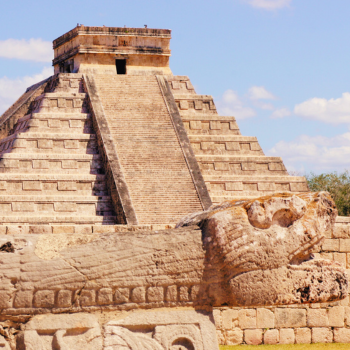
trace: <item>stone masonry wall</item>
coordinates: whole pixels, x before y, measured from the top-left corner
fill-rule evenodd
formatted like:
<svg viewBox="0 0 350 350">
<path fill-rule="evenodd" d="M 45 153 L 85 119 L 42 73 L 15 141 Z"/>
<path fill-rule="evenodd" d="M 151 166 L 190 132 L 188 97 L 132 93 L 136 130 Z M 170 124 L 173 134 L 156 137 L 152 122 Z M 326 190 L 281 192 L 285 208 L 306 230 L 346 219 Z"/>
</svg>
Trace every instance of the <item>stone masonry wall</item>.
<svg viewBox="0 0 350 350">
<path fill-rule="evenodd" d="M 218 308 L 214 310 L 214 317 L 219 344 L 226 345 L 248 344 L 252 345 L 265 344 L 276 344 L 329 343 L 333 342 L 342 343 L 350 343 L 350 305 L 348 296 L 344 300 L 327 303 L 306 304 L 272 307 L 244 308 Z M 315 258 L 324 258 L 337 261 L 345 266 L 350 276 L 350 217 L 338 217 L 333 232 L 329 232 L 324 242 L 320 253 L 315 254 Z"/>
</svg>

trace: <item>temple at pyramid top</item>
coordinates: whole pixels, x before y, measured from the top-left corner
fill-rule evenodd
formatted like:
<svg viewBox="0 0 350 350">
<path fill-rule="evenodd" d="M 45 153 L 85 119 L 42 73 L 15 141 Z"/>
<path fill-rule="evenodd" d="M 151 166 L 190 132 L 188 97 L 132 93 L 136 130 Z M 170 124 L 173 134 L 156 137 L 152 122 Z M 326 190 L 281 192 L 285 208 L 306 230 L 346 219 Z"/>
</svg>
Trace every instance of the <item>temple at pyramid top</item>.
<svg viewBox="0 0 350 350">
<path fill-rule="evenodd" d="M 80 25 L 53 41 L 54 57 L 53 63 L 56 73 L 112 73 L 133 75 L 138 74 L 172 74 L 169 65 L 171 31 L 166 29 L 133 28 L 107 27 L 91 27 Z"/>
<path fill-rule="evenodd" d="M 17 226 L 28 231 L 34 225 L 44 225 L 43 232 L 53 230 L 62 225 L 74 232 L 101 232 L 95 228 L 102 225 L 114 226 L 123 224 L 132 225 L 175 225 L 184 215 L 204 210 L 221 201 L 253 198 L 278 192 L 308 192 L 305 177 L 289 176 L 281 158 L 265 156 L 256 137 L 242 136 L 234 116 L 219 116 L 212 96 L 197 94 L 188 76 L 173 76 L 169 67 L 170 29 L 87 27 L 81 25 L 53 41 L 55 75 L 28 88 L 24 93 L 0 118 L 0 226 Z"/>
</svg>

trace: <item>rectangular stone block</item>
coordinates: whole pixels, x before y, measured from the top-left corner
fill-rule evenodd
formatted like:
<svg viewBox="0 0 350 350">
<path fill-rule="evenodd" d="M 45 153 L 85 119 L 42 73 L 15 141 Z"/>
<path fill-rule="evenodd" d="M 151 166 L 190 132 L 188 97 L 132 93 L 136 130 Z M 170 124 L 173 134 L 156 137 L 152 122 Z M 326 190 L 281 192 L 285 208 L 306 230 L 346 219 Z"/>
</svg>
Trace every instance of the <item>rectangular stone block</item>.
<svg viewBox="0 0 350 350">
<path fill-rule="evenodd" d="M 78 162 L 74 160 L 62 160 L 62 169 L 77 169 L 78 167 Z"/>
<path fill-rule="evenodd" d="M 269 163 L 268 167 L 270 171 L 280 171 L 285 170 L 285 169 L 282 163 Z"/>
<path fill-rule="evenodd" d="M 59 181 L 58 184 L 58 191 L 76 191 L 77 189 L 77 187 L 76 182 L 70 181 Z"/>
<path fill-rule="evenodd" d="M 75 229 L 75 233 L 89 234 L 92 233 L 92 226 L 90 225 L 77 225 L 73 228 Z"/>
<path fill-rule="evenodd" d="M 83 105 L 83 100 L 81 99 L 75 99 L 74 98 L 73 103 L 74 108 L 81 108 Z"/>
<path fill-rule="evenodd" d="M 202 110 L 203 108 L 203 101 L 201 100 L 194 100 L 194 106 L 196 110 Z"/>
<path fill-rule="evenodd" d="M 229 163 L 227 162 L 216 162 L 214 163 L 215 169 L 215 170 L 224 171 L 229 171 Z"/>
<path fill-rule="evenodd" d="M 35 210 L 35 204 L 31 202 L 13 202 L 12 205 L 12 211 L 17 212 L 23 211 L 26 212 L 34 212 Z"/>
<path fill-rule="evenodd" d="M 257 328 L 274 328 L 274 313 L 270 310 L 263 308 L 258 308 L 257 311 Z"/>
<path fill-rule="evenodd" d="M 69 225 L 53 225 L 52 228 L 52 232 L 55 234 L 60 234 L 75 233 L 75 226 Z"/>
<path fill-rule="evenodd" d="M 76 203 L 66 202 L 57 202 L 55 203 L 54 204 L 54 210 L 58 212 L 76 212 L 77 210 L 77 205 Z"/>
<path fill-rule="evenodd" d="M 25 192 L 26 190 L 33 191 L 41 191 L 41 182 L 39 181 L 23 181 L 22 188 Z"/>
<path fill-rule="evenodd" d="M 29 233 L 32 234 L 51 234 L 52 232 L 52 226 L 50 225 L 30 225 L 29 228 Z"/>
<path fill-rule="evenodd" d="M 19 291 L 15 294 L 14 303 L 14 307 L 17 308 L 31 308 L 32 306 L 33 295 L 32 291 Z"/>
<path fill-rule="evenodd" d="M 345 310 L 343 306 L 332 306 L 328 311 L 329 325 L 332 327 L 344 327 L 345 314 Z"/>
<path fill-rule="evenodd" d="M 340 252 L 350 252 L 350 239 L 339 239 L 340 242 L 339 249 Z"/>
<path fill-rule="evenodd" d="M 47 160 L 33 160 L 32 163 L 33 165 L 33 169 L 49 169 L 49 161 Z"/>
<path fill-rule="evenodd" d="M 350 343 L 350 329 L 346 328 L 335 328 L 334 331 L 334 342 L 339 343 Z"/>
<path fill-rule="evenodd" d="M 7 181 L 0 181 L 0 190 L 6 190 L 7 188 Z"/>
<path fill-rule="evenodd" d="M 117 304 L 127 303 L 129 300 L 130 292 L 129 288 L 117 288 L 114 295 L 114 302 Z"/>
<path fill-rule="evenodd" d="M 110 288 L 102 288 L 98 291 L 97 298 L 97 303 L 100 305 L 108 305 L 112 304 L 113 300 L 113 290 Z"/>
<path fill-rule="evenodd" d="M 235 326 L 239 325 L 238 324 L 238 310 L 235 310 L 230 309 L 226 310 L 223 310 L 221 314 L 222 316 L 222 325 L 223 329 L 230 330 Z"/>
<path fill-rule="evenodd" d="M 244 340 L 246 344 L 251 345 L 260 345 L 262 342 L 262 330 L 258 329 L 247 329 L 245 330 L 244 331 Z"/>
<path fill-rule="evenodd" d="M 238 142 L 226 142 L 226 150 L 231 151 L 240 151 L 240 146 Z"/>
<path fill-rule="evenodd" d="M 79 141 L 77 140 L 64 140 L 64 148 L 69 149 L 79 149 Z"/>
<path fill-rule="evenodd" d="M 34 295 L 33 303 L 34 307 L 41 308 L 51 308 L 54 306 L 55 298 L 55 292 L 51 290 L 40 290 L 42 291 L 37 291 Z"/>
<path fill-rule="evenodd" d="M 345 253 L 340 253 L 334 252 L 333 260 L 338 262 L 342 264 L 345 268 L 346 266 L 347 259 L 346 258 L 347 254 Z"/>
<path fill-rule="evenodd" d="M 13 293 L 12 291 L 0 290 L 0 309 L 3 309 L 12 308 L 13 298 Z"/>
<path fill-rule="evenodd" d="M 80 303 L 81 306 L 89 306 L 96 305 L 96 291 L 94 290 L 87 290 L 83 289 L 81 293 L 79 298 L 78 299 Z"/>
<path fill-rule="evenodd" d="M 72 119 L 74 120 L 69 120 L 69 127 L 72 128 L 81 128 L 82 126 L 82 121 L 80 120 L 76 120 Z"/>
<path fill-rule="evenodd" d="M 64 98 L 58 98 L 58 107 L 61 108 L 66 108 L 66 99 Z"/>
<path fill-rule="evenodd" d="M 189 108 L 189 104 L 187 100 L 180 100 L 180 109 L 183 110 L 188 110 Z"/>
<path fill-rule="evenodd" d="M 258 142 L 251 142 L 250 145 L 250 149 L 253 151 L 260 151 L 261 149 L 261 148 Z"/>
<path fill-rule="evenodd" d="M 280 308 L 276 308 L 275 311 L 275 326 L 278 328 L 291 328 L 298 327 L 298 328 L 307 326 L 306 325 L 306 310 L 304 309 L 296 309 Z"/>
<path fill-rule="evenodd" d="M 276 191 L 276 187 L 275 183 L 269 183 L 263 182 L 259 182 L 258 185 L 258 190 L 261 191 Z"/>
<path fill-rule="evenodd" d="M 202 126 L 202 125 L 201 121 L 190 121 L 189 123 L 191 131 L 192 130 L 201 130 Z"/>
<path fill-rule="evenodd" d="M 160 286 L 161 287 L 149 287 L 147 290 L 147 301 L 150 302 L 162 302 L 164 299 L 164 288 Z"/>
<path fill-rule="evenodd" d="M 339 244 L 339 239 L 325 239 L 324 243 L 322 245 L 322 250 L 324 251 L 328 251 L 339 252 L 340 242 Z"/>
<path fill-rule="evenodd" d="M 333 342 L 333 334 L 332 329 L 328 328 L 312 328 L 312 343 L 329 343 Z"/>
<path fill-rule="evenodd" d="M 311 329 L 307 328 L 296 328 L 295 331 L 295 343 L 298 344 L 310 344 L 311 342 Z"/>
<path fill-rule="evenodd" d="M 256 163 L 246 162 L 245 162 L 241 164 L 242 170 L 245 171 L 255 171 L 256 169 Z"/>
<path fill-rule="evenodd" d="M 131 292 L 131 298 L 132 302 L 139 303 L 144 303 L 146 300 L 146 291 L 144 287 L 135 287 Z"/>
<path fill-rule="evenodd" d="M 72 291 L 68 290 L 62 290 L 58 291 L 56 307 L 63 308 L 71 307 L 72 305 Z"/>
<path fill-rule="evenodd" d="M 221 128 L 221 122 L 219 121 L 210 121 L 210 129 L 213 130 L 220 130 Z"/>
<path fill-rule="evenodd" d="M 257 313 L 256 309 L 243 309 L 238 311 L 238 317 L 239 327 L 242 329 L 246 329 L 250 328 L 251 329 L 257 328 Z"/>
<path fill-rule="evenodd" d="M 48 122 L 48 126 L 51 128 L 61 128 L 61 121 L 59 120 L 53 119 L 49 119 Z"/>
<path fill-rule="evenodd" d="M 264 334 L 264 344 L 275 345 L 279 343 L 279 330 L 277 329 L 268 329 Z"/>
<path fill-rule="evenodd" d="M 178 295 L 179 299 L 179 301 L 188 301 L 190 300 L 189 293 L 189 288 L 186 286 L 180 286 Z"/>
<path fill-rule="evenodd" d="M 349 227 L 350 225 L 336 223 L 333 228 L 333 238 L 350 238 L 350 234 Z"/>
<path fill-rule="evenodd" d="M 310 327 L 329 327 L 328 315 L 327 314 L 327 309 L 309 309 L 307 312 L 307 325 Z"/>
<path fill-rule="evenodd" d="M 53 147 L 53 141 L 51 140 L 43 139 L 39 139 L 38 142 L 38 148 L 45 149 L 52 149 Z"/>
<path fill-rule="evenodd" d="M 175 285 L 171 286 L 168 286 L 166 290 L 165 299 L 165 300 L 169 302 L 173 302 L 177 301 L 178 297 L 178 293 L 177 286 Z"/>
<path fill-rule="evenodd" d="M 280 329 L 280 344 L 294 344 L 295 342 L 295 336 L 294 329 L 288 328 L 284 328 Z"/>
<path fill-rule="evenodd" d="M 238 345 L 243 343 L 243 330 L 242 330 L 238 328 L 233 328 L 235 329 L 229 330 L 226 333 L 226 340 L 225 344 L 228 345 Z M 222 344 L 222 343 L 223 342 L 219 343 Z M 218 340 L 219 342 L 219 339 Z"/>
<path fill-rule="evenodd" d="M 13 159 L 3 159 L 2 162 L 3 167 L 10 168 L 19 168 L 19 160 Z"/>
<path fill-rule="evenodd" d="M 241 182 L 227 182 L 226 181 L 225 186 L 226 191 L 242 191 L 243 189 L 243 183 Z"/>
</svg>

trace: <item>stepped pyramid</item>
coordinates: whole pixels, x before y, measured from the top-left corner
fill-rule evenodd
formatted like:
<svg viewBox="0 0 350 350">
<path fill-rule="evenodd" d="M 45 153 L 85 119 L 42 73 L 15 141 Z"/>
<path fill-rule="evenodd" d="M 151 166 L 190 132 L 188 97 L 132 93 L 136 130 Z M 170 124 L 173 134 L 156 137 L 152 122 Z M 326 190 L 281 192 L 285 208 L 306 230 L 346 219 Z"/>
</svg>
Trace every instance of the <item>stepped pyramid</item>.
<svg viewBox="0 0 350 350">
<path fill-rule="evenodd" d="M 55 75 L 29 88 L 0 118 L 0 201 L 2 226 L 31 228 L 36 226 L 56 228 L 60 225 L 75 227 L 72 232 L 84 232 L 83 226 L 96 227 L 103 225 L 173 225 L 184 215 L 209 208 L 211 204 L 227 200 L 257 197 L 279 191 L 303 192 L 308 190 L 305 178 L 289 176 L 281 158 L 265 156 L 256 138 L 241 135 L 234 117 L 218 116 L 212 96 L 196 94 L 188 77 L 172 75 L 169 65 L 171 31 L 162 29 L 115 28 L 78 26 L 53 42 Z"/>
</svg>

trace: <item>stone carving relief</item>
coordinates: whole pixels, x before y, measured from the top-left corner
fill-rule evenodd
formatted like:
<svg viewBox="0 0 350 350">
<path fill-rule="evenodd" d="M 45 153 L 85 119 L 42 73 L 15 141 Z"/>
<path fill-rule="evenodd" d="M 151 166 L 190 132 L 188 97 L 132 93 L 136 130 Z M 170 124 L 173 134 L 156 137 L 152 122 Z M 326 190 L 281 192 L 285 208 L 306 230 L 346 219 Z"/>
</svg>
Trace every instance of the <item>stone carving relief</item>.
<svg viewBox="0 0 350 350">
<path fill-rule="evenodd" d="M 192 310 L 185 311 L 161 312 L 134 313 L 119 321 L 111 321 L 105 325 L 104 340 L 104 350 L 211 350 L 218 349 L 216 341 L 215 327 L 211 321 L 208 315 L 198 313 Z"/>
<path fill-rule="evenodd" d="M 25 350 L 86 350 L 102 350 L 102 337 L 100 327 L 95 316 L 86 314 L 75 314 L 53 315 L 41 315 L 34 318 L 26 324 L 25 329 L 17 338 L 17 348 Z"/>
</svg>

